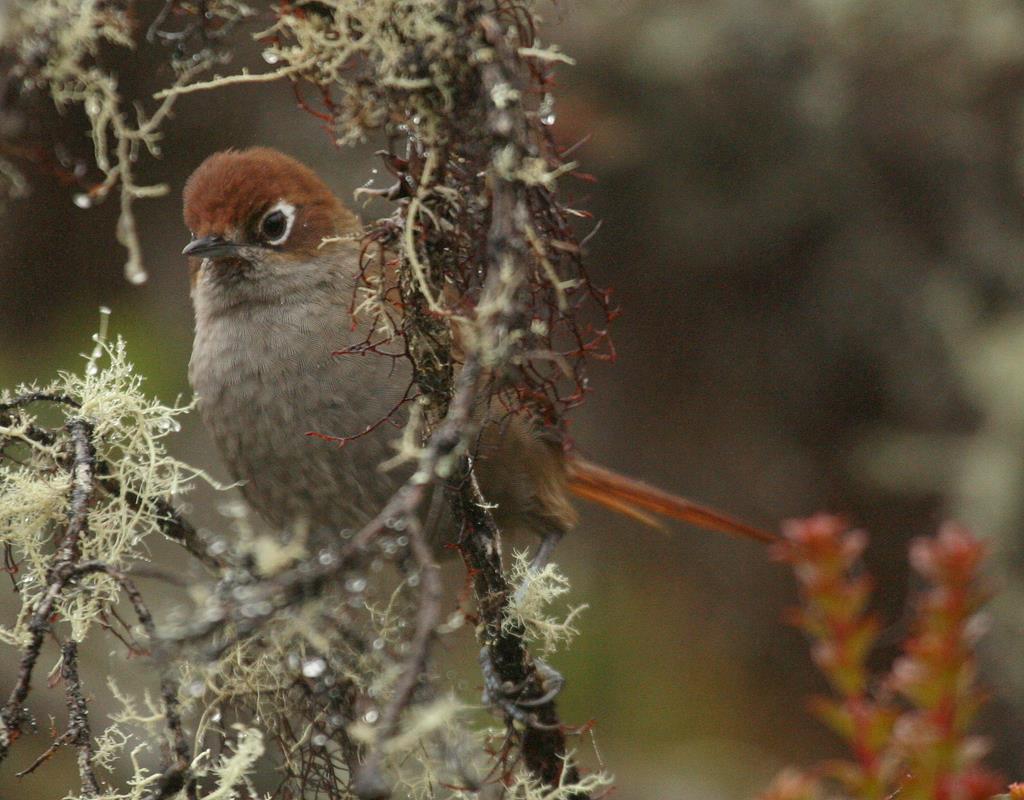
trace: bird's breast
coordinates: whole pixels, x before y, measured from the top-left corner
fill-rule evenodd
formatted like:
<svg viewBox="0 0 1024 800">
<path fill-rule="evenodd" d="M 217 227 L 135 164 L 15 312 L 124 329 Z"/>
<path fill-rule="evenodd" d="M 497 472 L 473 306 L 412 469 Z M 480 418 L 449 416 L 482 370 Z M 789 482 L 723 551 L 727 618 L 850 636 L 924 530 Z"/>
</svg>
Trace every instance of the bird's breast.
<svg viewBox="0 0 1024 800">
<path fill-rule="evenodd" d="M 243 482 L 243 492 L 256 510 L 278 528 L 306 522 L 314 528 L 357 527 L 377 512 L 403 476 L 380 471 L 380 464 L 395 453 L 391 443 L 399 429 L 406 412 L 401 402 L 410 381 L 408 368 L 382 355 L 332 355 L 366 334 L 349 330 L 347 308 L 314 306 L 306 308 L 273 307 L 198 320 L 189 374 L 204 420 L 235 479 Z M 315 436 L 356 437 L 342 446 Z"/>
</svg>

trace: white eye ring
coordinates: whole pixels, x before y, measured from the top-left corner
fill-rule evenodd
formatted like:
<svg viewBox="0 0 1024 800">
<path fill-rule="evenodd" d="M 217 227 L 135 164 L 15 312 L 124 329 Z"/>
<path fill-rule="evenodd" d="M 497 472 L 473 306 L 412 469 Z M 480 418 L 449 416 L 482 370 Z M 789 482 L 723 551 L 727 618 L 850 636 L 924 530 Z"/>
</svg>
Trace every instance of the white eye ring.
<svg viewBox="0 0 1024 800">
<path fill-rule="evenodd" d="M 273 239 L 269 238 L 266 239 L 267 244 L 274 246 L 279 245 L 286 241 L 290 234 L 293 226 L 296 214 L 296 209 L 294 205 L 283 200 L 279 200 L 275 205 L 271 207 L 261 219 L 260 224 L 260 232 L 264 234 L 264 226 L 268 218 L 276 213 L 280 213 L 285 218 L 285 227 L 283 233 Z"/>
</svg>

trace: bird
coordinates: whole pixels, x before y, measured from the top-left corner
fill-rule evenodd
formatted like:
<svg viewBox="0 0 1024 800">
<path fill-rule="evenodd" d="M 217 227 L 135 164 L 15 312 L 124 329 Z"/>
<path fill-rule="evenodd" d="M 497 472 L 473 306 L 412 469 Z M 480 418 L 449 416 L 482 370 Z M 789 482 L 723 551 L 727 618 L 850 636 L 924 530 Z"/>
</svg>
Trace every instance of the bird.
<svg viewBox="0 0 1024 800">
<path fill-rule="evenodd" d="M 353 293 L 359 281 L 361 221 L 311 168 L 274 149 L 258 147 L 213 153 L 188 177 L 183 192 L 183 217 L 192 238 L 181 252 L 188 257 L 196 329 L 188 373 L 203 421 L 249 505 L 270 525 L 281 532 L 301 525 L 323 544 L 341 531 L 357 529 L 375 516 L 407 476 L 401 469 L 381 470 L 381 465 L 394 457 L 400 425 L 380 425 L 382 419 L 400 423 L 411 378 L 411 367 L 401 361 L 358 352 L 353 346 L 366 340 L 365 324 L 353 315 Z M 513 417 L 511 422 L 484 422 L 473 470 L 501 533 L 535 535 L 541 540 L 532 561 L 538 567 L 548 562 L 557 541 L 578 522 L 574 496 L 653 524 L 653 514 L 764 542 L 775 539 L 771 533 L 598 465 L 569 448 L 544 423 Z M 441 514 L 432 538 L 440 544 L 454 540 L 453 524 Z M 308 434 L 313 432 L 359 435 L 342 447 Z"/>
</svg>

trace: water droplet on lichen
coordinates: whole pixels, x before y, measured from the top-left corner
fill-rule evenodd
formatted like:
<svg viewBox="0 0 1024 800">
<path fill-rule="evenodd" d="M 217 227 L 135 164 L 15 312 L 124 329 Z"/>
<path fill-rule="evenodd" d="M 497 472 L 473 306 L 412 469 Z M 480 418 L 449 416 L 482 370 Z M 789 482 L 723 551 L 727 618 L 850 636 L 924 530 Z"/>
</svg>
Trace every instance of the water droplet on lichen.
<svg viewBox="0 0 1024 800">
<path fill-rule="evenodd" d="M 268 601 L 260 601 L 253 603 L 245 604 L 240 609 L 243 616 L 250 618 L 254 618 L 266 616 L 272 612 L 273 608 L 272 604 Z"/>
<path fill-rule="evenodd" d="M 217 539 L 210 543 L 208 550 L 211 555 L 220 555 L 228 551 L 228 543 L 223 539 Z"/>
<path fill-rule="evenodd" d="M 538 114 L 541 122 L 545 125 L 551 125 L 555 122 L 554 99 L 550 93 L 544 95 L 538 109 Z"/>
<path fill-rule="evenodd" d="M 367 583 L 367 579 L 360 577 L 352 577 L 346 580 L 345 585 L 346 590 L 353 593 L 361 593 L 366 589 Z"/>
<path fill-rule="evenodd" d="M 84 209 L 88 209 L 93 205 L 93 201 L 90 195 L 86 193 L 78 193 L 74 195 L 73 200 L 74 204 L 79 208 Z"/>
<path fill-rule="evenodd" d="M 327 666 L 326 661 L 321 658 L 318 657 L 309 659 L 302 664 L 302 673 L 305 677 L 312 678 L 320 677 L 326 670 Z"/>
<path fill-rule="evenodd" d="M 181 430 L 181 424 L 175 419 L 171 417 L 163 417 L 157 421 L 157 428 L 161 433 L 178 432 Z"/>
</svg>

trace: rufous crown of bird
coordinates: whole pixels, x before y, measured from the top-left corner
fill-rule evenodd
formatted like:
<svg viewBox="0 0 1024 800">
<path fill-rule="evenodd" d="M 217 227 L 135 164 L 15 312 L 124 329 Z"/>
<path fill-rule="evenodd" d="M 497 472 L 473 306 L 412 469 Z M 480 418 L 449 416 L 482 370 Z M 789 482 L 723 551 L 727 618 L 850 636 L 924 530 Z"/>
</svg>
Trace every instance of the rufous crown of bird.
<svg viewBox="0 0 1024 800">
<path fill-rule="evenodd" d="M 202 418 L 250 506 L 270 524 L 281 530 L 300 523 L 323 535 L 363 524 L 377 514 L 405 478 L 399 470 L 381 471 L 381 464 L 393 456 L 401 425 L 374 425 L 400 407 L 410 384 L 410 368 L 393 359 L 346 353 L 346 346 L 367 337 L 353 311 L 353 292 L 360 275 L 361 222 L 312 169 L 273 149 L 255 148 L 211 154 L 190 176 L 184 190 L 184 220 L 192 236 L 182 253 L 189 257 L 196 333 L 188 372 Z M 546 563 L 556 542 L 577 521 L 572 495 L 654 525 L 655 515 L 764 542 L 774 541 L 775 536 L 726 515 L 592 463 L 565 446 L 543 423 L 516 415 L 500 423 L 482 424 L 473 467 L 483 496 L 492 505 L 495 522 L 503 533 L 530 532 L 542 541 L 533 560 L 535 567 Z M 342 448 L 308 436 L 309 431 L 370 431 Z M 432 535 L 438 544 L 455 534 L 442 519 Z"/>
</svg>

